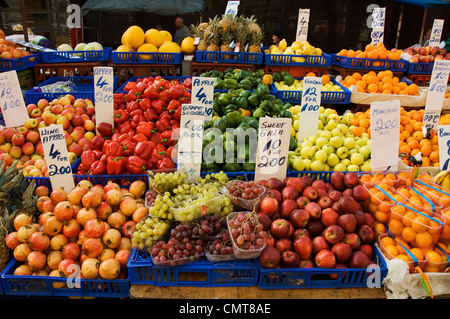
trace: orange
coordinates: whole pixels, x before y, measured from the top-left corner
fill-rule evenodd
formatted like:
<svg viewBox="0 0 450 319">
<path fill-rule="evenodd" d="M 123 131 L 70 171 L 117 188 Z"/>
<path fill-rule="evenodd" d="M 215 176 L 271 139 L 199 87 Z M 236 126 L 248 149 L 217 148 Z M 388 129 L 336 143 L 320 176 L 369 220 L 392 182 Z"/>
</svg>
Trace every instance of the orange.
<svg viewBox="0 0 450 319">
<path fill-rule="evenodd" d="M 392 205 L 389 201 L 382 201 L 382 202 L 378 204 L 378 210 L 384 213 L 388 214 L 390 211 L 390 209 Z"/>
<path fill-rule="evenodd" d="M 385 47 L 384 43 L 380 42 L 376 44 L 375 47 L 376 49 L 385 48 Z"/>
<path fill-rule="evenodd" d="M 368 85 L 367 88 L 367 92 L 369 93 L 373 93 L 378 92 L 378 86 L 376 84 L 372 83 Z"/>
<path fill-rule="evenodd" d="M 412 149 L 410 155 L 413 156 L 417 155 L 420 151 L 417 147 L 416 149 Z"/>
<path fill-rule="evenodd" d="M 420 142 L 423 138 L 423 133 L 420 129 L 420 131 L 415 131 L 412 136 L 416 141 Z M 420 148 L 420 144 L 419 142 L 419 146 Z M 414 128 L 414 125 L 413 126 Z"/>
<path fill-rule="evenodd" d="M 355 58 L 356 57 L 357 58 L 367 58 L 367 52 L 363 52 L 356 54 Z"/>
<path fill-rule="evenodd" d="M 321 76 L 322 80 L 322 84 L 326 84 L 326 83 L 330 82 L 330 78 L 329 75 L 325 74 Z"/>
<path fill-rule="evenodd" d="M 428 232 L 421 232 L 416 234 L 416 238 L 415 239 L 418 246 L 422 248 L 428 248 L 432 246 L 433 242 L 433 240 L 431 234 Z"/>
<path fill-rule="evenodd" d="M 382 90 L 381 94 L 392 94 L 392 91 L 390 90 Z"/>
<path fill-rule="evenodd" d="M 385 223 L 388 222 L 389 218 L 389 214 L 385 212 L 378 210 L 377 210 L 374 215 L 375 219 L 381 223 Z"/>
<path fill-rule="evenodd" d="M 389 231 L 395 236 L 397 236 L 402 235 L 402 232 L 404 228 L 404 226 L 400 220 L 396 219 L 391 219 L 388 224 Z"/>
<path fill-rule="evenodd" d="M 439 151 L 435 151 L 437 150 L 433 151 L 432 151 L 429 156 L 429 158 L 431 161 L 432 162 L 439 162 Z"/>
<path fill-rule="evenodd" d="M 352 75 L 352 77 L 356 79 L 357 81 L 362 79 L 362 75 L 358 72 L 354 72 Z"/>
<path fill-rule="evenodd" d="M 377 59 L 378 57 L 378 51 L 374 50 L 373 51 L 369 51 L 367 54 L 367 58 L 372 59 Z"/>
<path fill-rule="evenodd" d="M 423 157 L 427 157 L 429 161 L 429 158 L 428 157 L 431 153 L 431 145 L 423 144 L 425 145 L 420 146 L 420 150 L 422 154 L 422 159 L 423 161 Z M 425 167 L 428 165 L 422 165 Z"/>
<path fill-rule="evenodd" d="M 357 80 L 356 85 L 359 86 L 360 86 L 365 89 L 367 86 L 367 82 L 363 80 Z"/>
<path fill-rule="evenodd" d="M 397 259 L 404 261 L 408 263 L 409 262 L 411 262 L 411 258 L 408 255 L 404 254 L 399 254 L 396 256 L 396 260 Z"/>
<path fill-rule="evenodd" d="M 346 80 L 344 80 L 345 83 L 350 86 L 353 85 L 355 85 L 357 81 L 353 77 L 350 77 L 346 78 Z"/>
<path fill-rule="evenodd" d="M 371 44 L 367 44 L 365 48 L 365 51 L 370 52 L 375 50 L 375 47 Z"/>
<path fill-rule="evenodd" d="M 393 83 L 392 78 L 388 75 L 386 75 L 381 79 L 382 83 L 388 83 L 392 84 Z"/>
<path fill-rule="evenodd" d="M 428 218 L 425 217 L 421 215 L 417 215 L 412 221 L 412 225 L 411 226 L 413 230 L 419 233 L 421 232 L 425 232 L 428 228 Z"/>
<path fill-rule="evenodd" d="M 403 216 L 404 216 L 406 212 L 406 208 L 404 206 L 400 205 L 394 205 L 396 206 L 392 206 L 391 210 L 392 210 L 391 218 L 395 219 L 396 220 L 401 220 Z"/>
<path fill-rule="evenodd" d="M 399 86 L 395 85 L 393 88 L 392 93 L 395 94 L 399 94 L 399 93 L 401 90 Z"/>
<path fill-rule="evenodd" d="M 407 86 L 407 83 L 405 82 L 399 82 L 398 85 L 399 86 L 401 90 L 405 90 Z"/>
<path fill-rule="evenodd" d="M 412 124 L 408 124 L 404 126 L 404 131 L 408 131 L 411 135 L 413 133 L 414 129 Z"/>
<path fill-rule="evenodd" d="M 411 254 L 413 254 L 417 259 L 418 260 L 424 260 L 424 253 L 418 248 L 413 248 L 410 250 Z"/>
<path fill-rule="evenodd" d="M 384 247 L 386 247 L 390 245 L 395 245 L 395 242 L 393 238 L 388 236 L 385 236 L 380 239 L 381 243 Z"/>
<path fill-rule="evenodd" d="M 397 249 L 394 245 L 386 245 L 388 246 L 384 246 L 384 248 L 388 255 L 387 257 L 390 258 L 398 256 L 399 253 Z"/>
<path fill-rule="evenodd" d="M 402 236 L 405 241 L 409 242 L 413 242 L 415 239 L 417 234 L 410 226 L 406 226 L 402 231 Z"/>
<path fill-rule="evenodd" d="M 422 131 L 423 122 L 419 121 L 416 121 L 413 125 L 414 130 L 417 131 Z"/>
<path fill-rule="evenodd" d="M 402 90 L 397 94 L 402 95 L 408 95 L 408 92 L 406 90 Z"/>
<path fill-rule="evenodd" d="M 407 91 L 409 95 L 413 95 L 418 92 L 418 87 L 417 85 L 413 83 L 413 84 L 408 85 L 405 90 Z"/>
<path fill-rule="evenodd" d="M 392 76 L 392 82 L 395 84 L 399 84 L 399 80 L 400 81 L 398 77 L 394 76 L 393 78 Z"/>
<path fill-rule="evenodd" d="M 349 51 L 348 49 L 347 56 L 347 57 L 351 57 L 352 58 L 356 57 L 357 54 L 356 53 L 354 50 L 350 49 Z"/>
<path fill-rule="evenodd" d="M 313 72 L 309 72 L 304 76 L 309 77 L 314 77 L 317 75 Z"/>
<path fill-rule="evenodd" d="M 425 254 L 427 257 L 429 262 L 435 263 L 439 263 L 441 262 L 441 258 L 438 253 L 433 250 L 427 250 L 425 253 Z"/>
<path fill-rule="evenodd" d="M 379 82 L 381 80 L 375 75 L 369 75 L 366 80 L 367 83 L 370 84 L 374 84 Z"/>
<path fill-rule="evenodd" d="M 348 50 L 346 49 L 342 49 L 338 54 L 338 55 L 343 56 L 347 56 Z"/>
<path fill-rule="evenodd" d="M 362 119 L 359 121 L 359 125 L 364 128 L 368 128 L 370 125 L 370 119 Z"/>
<path fill-rule="evenodd" d="M 413 138 L 414 139 L 407 140 L 407 144 L 408 146 L 411 150 L 415 149 L 419 149 L 419 142 Z"/>
<path fill-rule="evenodd" d="M 388 54 L 386 50 L 385 50 L 379 49 L 381 50 L 377 50 L 378 54 L 378 59 L 382 59 L 384 60 L 388 58 Z"/>
<path fill-rule="evenodd" d="M 379 80 L 382 80 L 385 75 L 386 75 L 385 71 L 382 71 L 378 72 L 377 76 Z"/>
</svg>

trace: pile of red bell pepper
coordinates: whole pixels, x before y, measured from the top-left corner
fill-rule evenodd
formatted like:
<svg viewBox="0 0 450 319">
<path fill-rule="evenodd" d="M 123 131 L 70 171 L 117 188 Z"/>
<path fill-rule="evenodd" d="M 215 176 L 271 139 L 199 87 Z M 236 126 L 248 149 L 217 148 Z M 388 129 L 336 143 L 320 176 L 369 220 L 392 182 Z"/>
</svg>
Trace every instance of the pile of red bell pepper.
<svg viewBox="0 0 450 319">
<path fill-rule="evenodd" d="M 161 76 L 143 78 L 136 82 L 128 82 L 125 87 L 126 93 L 117 93 L 113 94 L 114 102 L 114 128 L 109 136 L 96 135 L 81 155 L 81 162 L 78 168 L 77 174 L 108 175 L 133 174 L 145 174 L 147 170 L 175 168 L 176 166 L 172 159 L 172 150 L 178 139 L 173 139 L 172 131 L 180 126 L 181 104 L 190 102 L 191 96 L 189 89 L 191 88 L 191 79 L 189 78 L 182 83 L 175 80 L 165 80 Z"/>
</svg>

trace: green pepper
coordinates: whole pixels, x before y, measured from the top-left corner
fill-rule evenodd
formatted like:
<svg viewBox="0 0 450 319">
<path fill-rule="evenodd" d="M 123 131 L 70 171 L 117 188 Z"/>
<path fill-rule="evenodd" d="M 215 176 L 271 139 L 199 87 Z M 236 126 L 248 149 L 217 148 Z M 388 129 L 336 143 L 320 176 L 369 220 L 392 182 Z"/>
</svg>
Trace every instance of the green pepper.
<svg viewBox="0 0 450 319">
<path fill-rule="evenodd" d="M 244 144 L 246 145 L 238 145 L 237 150 L 237 159 L 238 163 L 243 162 L 249 159 L 249 148 L 248 144 Z"/>
<path fill-rule="evenodd" d="M 242 128 L 244 131 L 245 133 L 245 130 L 249 129 L 251 127 L 246 120 L 243 120 L 240 125 L 236 128 Z"/>
<path fill-rule="evenodd" d="M 235 79 L 227 78 L 226 78 L 223 83 L 223 87 L 226 89 L 236 89 L 238 85 L 238 83 Z"/>
<path fill-rule="evenodd" d="M 248 123 L 249 126 L 255 129 L 258 129 L 259 127 L 259 121 L 253 118 L 254 119 L 249 120 Z"/>
<path fill-rule="evenodd" d="M 228 68 L 224 71 L 224 74 L 230 73 L 233 74 L 234 73 L 234 69 L 230 67 Z"/>
<path fill-rule="evenodd" d="M 271 75 L 273 76 L 273 81 L 276 82 L 280 82 L 282 81 L 282 77 L 280 73 L 279 72 L 275 72 Z"/>
<path fill-rule="evenodd" d="M 282 108 L 282 110 L 288 110 L 293 106 L 288 102 L 284 103 L 284 104 Z"/>
<path fill-rule="evenodd" d="M 248 90 L 243 90 L 239 93 L 239 97 L 243 97 L 248 98 L 251 94 L 252 93 Z"/>
<path fill-rule="evenodd" d="M 232 96 L 230 94 L 226 93 L 221 93 L 218 98 L 217 101 L 220 106 L 226 106 L 231 103 Z"/>
<path fill-rule="evenodd" d="M 226 124 L 227 128 L 236 128 L 242 121 L 242 117 L 239 111 L 234 111 L 225 115 Z"/>
<path fill-rule="evenodd" d="M 234 139 L 234 138 L 233 134 L 228 131 L 224 131 L 226 132 L 223 132 L 222 138 L 224 143 L 227 141 L 233 141 Z"/>
<path fill-rule="evenodd" d="M 237 108 L 249 109 L 248 99 L 245 97 L 238 97 L 236 101 L 236 104 Z"/>
<path fill-rule="evenodd" d="M 205 130 L 209 128 L 213 127 L 213 125 L 214 121 L 212 120 L 207 120 L 209 121 L 205 121 L 204 126 L 204 128 Z"/>
<path fill-rule="evenodd" d="M 229 105 L 224 108 L 223 108 L 222 112 L 224 116 L 230 113 L 238 110 L 237 106 L 233 104 L 229 104 Z"/>
<path fill-rule="evenodd" d="M 214 81 L 214 89 L 222 89 L 223 87 L 223 83 L 222 79 L 216 77 Z"/>
<path fill-rule="evenodd" d="M 256 93 L 252 93 L 248 98 L 248 102 L 250 106 L 250 107 L 254 108 L 258 106 L 259 106 L 260 102 L 260 100 L 257 94 Z"/>
<path fill-rule="evenodd" d="M 247 72 L 243 70 L 238 71 L 235 75 L 236 77 L 236 79 L 239 83 L 240 82 L 246 78 L 247 76 Z"/>
<path fill-rule="evenodd" d="M 248 79 L 243 79 L 243 80 L 239 82 L 239 87 L 244 90 L 251 90 L 253 86 L 252 82 Z"/>
<path fill-rule="evenodd" d="M 265 70 L 261 70 L 263 73 L 262 75 L 260 71 L 260 70 L 258 70 L 252 73 L 253 77 L 258 78 L 262 78 L 264 74 L 264 71 Z"/>
<path fill-rule="evenodd" d="M 227 172 L 237 172 L 241 171 L 241 165 L 238 163 L 228 163 L 227 161 L 227 163 L 223 165 L 223 170 Z"/>
<path fill-rule="evenodd" d="M 256 92 L 259 98 L 263 99 L 267 99 L 270 94 L 270 91 L 267 85 L 265 84 L 261 84 L 257 86 Z"/>
<path fill-rule="evenodd" d="M 211 77 L 211 73 L 209 72 L 205 72 L 201 74 L 200 73 L 200 77 Z"/>
<path fill-rule="evenodd" d="M 297 147 L 298 143 L 296 138 L 291 136 L 290 138 L 289 147 L 289 151 L 294 151 Z"/>
<path fill-rule="evenodd" d="M 222 132 L 225 132 L 226 128 L 226 122 L 225 118 L 222 117 L 214 121 L 213 127 L 218 129 Z"/>
<path fill-rule="evenodd" d="M 290 75 L 290 74 L 287 70 L 283 70 L 281 73 L 281 75 L 283 78 L 288 75 Z"/>
<path fill-rule="evenodd" d="M 260 107 L 258 107 L 253 113 L 253 117 L 256 118 L 264 117 L 266 114 L 264 110 Z"/>
<path fill-rule="evenodd" d="M 295 79 L 294 77 L 290 75 L 287 75 L 283 77 L 283 82 L 284 80 L 285 85 L 290 86 L 295 83 Z"/>
<path fill-rule="evenodd" d="M 213 113 L 214 112 L 218 114 L 221 114 L 222 107 L 218 104 L 217 100 L 216 100 L 212 102 L 214 103 L 212 105 L 213 109 Z"/>
<path fill-rule="evenodd" d="M 269 100 L 265 100 L 260 103 L 260 106 L 266 113 L 270 113 L 274 111 L 275 109 L 275 103 Z"/>
<path fill-rule="evenodd" d="M 278 114 L 278 118 L 292 118 L 292 113 L 288 110 L 281 110 Z"/>
</svg>

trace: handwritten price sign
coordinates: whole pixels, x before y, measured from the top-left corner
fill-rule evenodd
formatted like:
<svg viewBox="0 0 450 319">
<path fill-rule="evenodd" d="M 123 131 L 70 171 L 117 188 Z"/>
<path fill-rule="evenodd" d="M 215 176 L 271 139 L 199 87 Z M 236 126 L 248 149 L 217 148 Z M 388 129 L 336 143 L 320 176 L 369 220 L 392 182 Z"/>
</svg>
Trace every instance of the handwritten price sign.
<svg viewBox="0 0 450 319">
<path fill-rule="evenodd" d="M 299 9 L 298 22 L 297 26 L 296 41 L 302 42 L 307 41 L 308 31 L 310 13 L 310 9 Z"/>
<path fill-rule="evenodd" d="M 109 123 L 114 126 L 114 109 L 113 94 L 114 90 L 113 86 L 114 82 L 113 67 L 94 67 L 94 82 L 96 123 L 97 125 L 103 122 Z"/>
<path fill-rule="evenodd" d="M 183 104 L 180 125 L 180 135 L 178 143 L 178 170 L 186 173 L 188 178 L 191 182 L 195 182 L 200 175 L 202 159 L 202 147 L 205 111 L 205 106 L 201 105 L 187 104 Z"/>
<path fill-rule="evenodd" d="M 439 156 L 440 168 L 442 171 L 450 170 L 449 166 L 450 162 L 450 125 L 438 125 L 437 133 L 438 133 Z"/>
<path fill-rule="evenodd" d="M 229 14 L 235 16 L 237 14 L 240 1 L 228 1 L 227 4 L 226 11 L 225 9 L 225 14 Z"/>
<path fill-rule="evenodd" d="M 212 116 L 212 108 L 214 93 L 214 84 L 215 78 L 209 77 L 192 77 L 192 86 L 191 103 L 197 105 L 201 105 L 205 106 L 205 121 L 211 120 Z"/>
<path fill-rule="evenodd" d="M 400 100 L 394 100 L 392 101 L 371 103 L 370 107 L 371 117 L 370 116 L 371 136 L 371 159 L 372 171 L 381 171 L 385 170 L 389 167 L 392 169 L 396 170 L 398 165 L 398 156 L 400 127 Z"/>
<path fill-rule="evenodd" d="M 427 110 L 435 110 L 440 112 L 442 108 L 449 75 L 450 67 L 450 60 L 435 60 L 428 91 L 425 108 L 427 112 Z"/>
<path fill-rule="evenodd" d="M 433 25 L 432 30 L 430 35 L 429 46 L 434 47 L 439 45 L 441 41 L 441 37 L 444 23 L 444 20 L 440 19 L 435 19 Z"/>
<path fill-rule="evenodd" d="M 321 93 L 322 79 L 319 77 L 304 77 L 303 82 L 303 90 L 301 104 L 301 111 L 300 115 L 299 124 L 300 129 L 298 135 L 298 141 L 302 142 L 306 137 L 317 134 L 318 126 L 317 124 L 319 116 L 319 111 L 321 99 Z"/>
<path fill-rule="evenodd" d="M 263 117 L 259 119 L 258 142 L 255 175 L 255 181 L 265 180 L 271 177 L 275 177 L 283 180 L 286 176 L 288 157 L 290 134 L 290 130 L 292 119 L 288 118 L 273 118 Z"/>
<path fill-rule="evenodd" d="M 16 71 L 9 71 L 0 73 L 0 103 L 1 111 L 3 115 L 6 127 L 13 127 L 22 126 L 29 117 L 26 108 Z"/>
<path fill-rule="evenodd" d="M 57 189 L 63 187 L 66 192 L 70 192 L 75 186 L 71 167 L 66 143 L 64 135 L 63 125 L 59 124 L 57 125 L 52 125 L 48 127 L 39 128 L 39 131 L 43 145 L 45 157 L 48 167 L 49 175 L 51 183 L 53 189 Z"/>
<path fill-rule="evenodd" d="M 384 39 L 385 18 L 386 8 L 380 8 L 378 7 L 373 9 L 372 18 L 373 16 L 372 23 L 372 31 L 371 36 L 372 40 L 372 44 L 375 45 L 378 43 L 383 43 Z"/>
</svg>

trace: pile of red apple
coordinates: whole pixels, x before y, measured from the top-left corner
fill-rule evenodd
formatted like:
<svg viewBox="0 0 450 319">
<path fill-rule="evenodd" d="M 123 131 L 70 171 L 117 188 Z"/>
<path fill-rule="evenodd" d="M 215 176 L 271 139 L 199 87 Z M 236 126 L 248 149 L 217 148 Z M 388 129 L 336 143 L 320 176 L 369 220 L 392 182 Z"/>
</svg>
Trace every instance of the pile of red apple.
<svg viewBox="0 0 450 319">
<path fill-rule="evenodd" d="M 450 60 L 450 55 L 445 48 L 439 48 L 438 46 L 434 47 L 428 46 L 424 46 L 415 49 L 411 47 L 407 48 L 404 52 L 412 56 L 409 60 L 410 63 L 434 63 L 435 60 Z"/>
<path fill-rule="evenodd" d="M 65 139 L 68 149 L 70 162 L 73 163 L 81 154 L 84 148 L 95 135 L 95 109 L 91 100 L 87 99 L 75 99 L 73 95 L 68 94 L 52 101 L 44 99 L 39 100 L 37 104 L 31 103 L 27 105 L 27 111 L 30 118 L 26 120 L 23 126 L 12 128 L 6 128 L 0 131 L 0 156 L 4 160 L 6 167 L 10 165 L 16 160 L 20 160 L 18 167 L 24 167 L 24 176 L 39 177 L 48 176 L 48 170 L 44 156 L 44 152 L 39 132 L 39 128 L 55 124 L 61 124 L 65 133 Z"/>
<path fill-rule="evenodd" d="M 368 192 L 359 182 L 359 178 L 355 172 L 332 172 L 328 183 L 321 180 L 313 180 L 307 175 L 300 177 L 288 177 L 282 181 L 274 178 L 258 182 L 267 187 L 266 196 L 262 199 L 258 214 L 258 219 L 264 226 L 264 230 L 268 231 L 269 236 L 266 240 L 267 245 L 260 257 L 260 265 L 265 268 L 309 268 L 313 267 L 328 268 L 365 268 L 373 262 L 373 250 L 372 245 L 374 240 L 373 219 L 369 213 L 365 213 L 361 205 L 369 196 Z"/>
<path fill-rule="evenodd" d="M 111 182 L 104 186 L 94 185 L 86 180 L 81 180 L 70 193 L 61 188 L 50 191 L 46 186 L 39 186 L 35 189 L 35 193 L 38 197 L 36 205 L 39 215 L 30 215 L 23 213 L 16 216 L 14 220 L 14 231 L 9 233 L 5 239 L 6 245 L 13 251 L 13 255 L 20 264 L 14 271 L 13 275 L 33 275 L 59 277 L 67 277 L 80 274 L 81 279 L 122 279 L 127 278 L 127 263 L 131 250 L 131 236 L 134 226 L 147 215 L 148 209 L 145 205 L 143 198 L 147 185 L 141 181 L 134 181 L 128 189 L 120 188 L 118 184 Z M 65 283 L 55 283 L 60 288 L 64 287 Z"/>
</svg>

